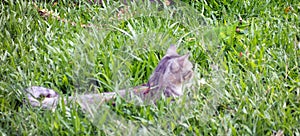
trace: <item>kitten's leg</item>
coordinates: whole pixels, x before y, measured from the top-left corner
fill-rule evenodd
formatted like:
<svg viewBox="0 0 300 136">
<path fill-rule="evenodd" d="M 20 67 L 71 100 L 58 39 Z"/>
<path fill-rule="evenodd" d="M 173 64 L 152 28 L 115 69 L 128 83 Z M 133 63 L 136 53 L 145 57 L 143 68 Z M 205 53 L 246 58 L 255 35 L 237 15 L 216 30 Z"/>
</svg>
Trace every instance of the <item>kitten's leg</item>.
<svg viewBox="0 0 300 136">
<path fill-rule="evenodd" d="M 80 104 L 81 107 L 86 110 L 93 107 L 98 107 L 103 103 L 107 102 L 117 97 L 118 96 L 122 97 L 124 100 L 128 101 L 132 101 L 135 97 L 136 96 L 141 98 L 139 99 L 143 99 L 145 94 L 143 93 L 149 89 L 147 86 L 138 86 L 132 89 L 127 89 L 119 90 L 115 92 L 107 92 L 96 94 L 90 94 L 78 95 L 74 97 L 69 97 L 69 99 L 76 99 L 75 101 Z"/>
<path fill-rule="evenodd" d="M 66 104 L 71 101 L 75 101 L 84 109 L 88 109 L 90 105 L 91 106 L 98 106 L 102 104 L 104 102 L 114 99 L 117 95 L 125 99 L 126 100 L 132 100 L 134 94 L 135 95 L 140 97 L 143 99 L 145 94 L 143 93 L 150 88 L 146 87 L 148 86 L 139 86 L 132 89 L 126 90 L 128 89 L 120 90 L 117 92 L 107 92 L 96 94 L 86 94 L 74 96 L 68 96 L 70 97 L 64 99 L 64 103 Z M 37 86 L 33 86 L 26 89 L 25 90 L 27 94 L 27 98 L 30 105 L 34 107 L 41 107 L 49 109 L 55 109 L 59 100 L 61 97 L 54 90 L 43 87 Z M 41 97 L 45 97 L 41 100 L 37 100 L 43 98 Z"/>
</svg>

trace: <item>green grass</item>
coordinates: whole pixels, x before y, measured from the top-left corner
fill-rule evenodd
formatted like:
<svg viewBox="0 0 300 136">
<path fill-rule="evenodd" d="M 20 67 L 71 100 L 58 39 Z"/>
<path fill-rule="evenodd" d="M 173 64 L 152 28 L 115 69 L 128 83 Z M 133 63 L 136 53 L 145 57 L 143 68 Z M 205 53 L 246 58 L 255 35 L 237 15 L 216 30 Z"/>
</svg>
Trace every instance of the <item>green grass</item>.
<svg viewBox="0 0 300 136">
<path fill-rule="evenodd" d="M 59 21 L 54 18 L 45 19 L 41 17 L 31 2 L 18 0 L 2 2 L 0 16 L 0 129 L 1 135 L 147 135 L 155 134 L 166 135 L 269 135 L 279 130 L 283 130 L 285 135 L 300 135 L 300 19 L 300 2 L 296 1 L 205 1 L 179 2 L 173 6 L 162 6 L 146 3 L 142 4 L 132 3 L 127 7 L 127 12 L 118 19 L 118 9 L 125 6 L 121 3 L 111 1 L 106 6 L 93 5 L 84 3 L 60 2 L 55 6 L 51 3 L 37 2 L 38 7 L 54 11 L 62 17 L 78 23 L 90 23 L 96 26 L 92 28 L 83 28 Z M 177 44 L 179 53 L 192 52 L 191 60 L 195 67 L 195 76 L 194 87 L 186 89 L 186 95 L 176 102 L 161 101 L 155 106 L 138 106 L 125 102 L 119 98 L 115 100 L 116 106 L 105 104 L 95 112 L 84 113 L 75 103 L 69 110 L 62 102 L 55 111 L 41 109 L 23 105 L 24 89 L 33 85 L 43 86 L 54 89 L 62 94 L 71 95 L 75 93 L 83 93 L 88 91 L 88 83 L 91 79 L 99 81 L 99 92 L 116 90 L 145 83 L 170 44 Z M 205 84 L 196 84 L 199 79 L 206 80 Z M 239 24 L 239 16 L 244 20 Z M 241 32 L 236 32 L 236 27 L 240 28 Z M 284 12 L 290 6 L 292 10 Z"/>
</svg>

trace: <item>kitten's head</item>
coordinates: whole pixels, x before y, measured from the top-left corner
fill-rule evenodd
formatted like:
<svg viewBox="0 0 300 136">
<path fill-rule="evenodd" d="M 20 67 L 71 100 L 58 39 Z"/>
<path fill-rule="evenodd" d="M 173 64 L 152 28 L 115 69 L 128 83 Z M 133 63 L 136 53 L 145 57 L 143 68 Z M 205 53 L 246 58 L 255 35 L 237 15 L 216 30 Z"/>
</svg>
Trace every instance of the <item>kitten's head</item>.
<svg viewBox="0 0 300 136">
<path fill-rule="evenodd" d="M 162 58 L 154 72 L 150 78 L 149 82 L 152 87 L 157 86 L 160 90 L 164 91 L 165 96 L 169 97 L 170 96 L 179 96 L 183 94 L 182 87 L 183 83 L 191 78 L 193 74 L 193 67 L 192 63 L 188 60 L 190 54 L 188 53 L 182 56 L 181 56 L 176 52 L 176 48 L 175 45 L 171 45 L 167 51 L 166 55 Z"/>
</svg>

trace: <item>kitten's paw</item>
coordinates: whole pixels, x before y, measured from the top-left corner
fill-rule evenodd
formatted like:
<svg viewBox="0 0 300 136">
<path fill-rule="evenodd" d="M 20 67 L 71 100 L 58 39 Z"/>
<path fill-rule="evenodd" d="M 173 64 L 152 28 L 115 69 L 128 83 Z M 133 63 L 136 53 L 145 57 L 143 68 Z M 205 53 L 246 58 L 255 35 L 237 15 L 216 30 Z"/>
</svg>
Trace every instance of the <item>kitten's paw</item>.
<svg viewBox="0 0 300 136">
<path fill-rule="evenodd" d="M 49 98 L 53 97 L 57 97 L 59 96 L 58 93 L 51 89 L 43 87 L 38 86 L 34 86 L 27 88 L 25 91 L 30 94 L 27 94 L 36 98 L 44 97 Z"/>
<path fill-rule="evenodd" d="M 51 89 L 50 89 L 43 87 L 37 86 L 33 86 L 26 89 L 25 90 L 27 94 L 27 96 L 26 94 L 29 104 L 35 107 L 42 106 L 40 107 L 47 108 L 51 108 L 56 106 L 57 100 L 59 96 L 58 93 Z M 44 97 L 44 99 L 42 100 L 38 100 L 42 98 Z"/>
</svg>

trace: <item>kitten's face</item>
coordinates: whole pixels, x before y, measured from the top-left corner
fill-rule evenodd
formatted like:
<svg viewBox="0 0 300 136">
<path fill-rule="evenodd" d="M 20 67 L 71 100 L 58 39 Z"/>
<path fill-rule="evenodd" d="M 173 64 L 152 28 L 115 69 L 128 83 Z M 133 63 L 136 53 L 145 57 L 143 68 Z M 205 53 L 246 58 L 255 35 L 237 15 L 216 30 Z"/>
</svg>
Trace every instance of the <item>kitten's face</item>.
<svg viewBox="0 0 300 136">
<path fill-rule="evenodd" d="M 169 64 L 166 72 L 164 75 L 164 80 L 169 83 L 176 86 L 180 85 L 185 81 L 189 80 L 192 76 L 193 72 L 192 70 L 193 66 L 191 62 L 188 60 L 189 54 L 185 54 L 187 55 L 175 57 L 170 60 L 170 64 Z"/>
<path fill-rule="evenodd" d="M 167 97 L 172 96 L 179 96 L 183 94 L 182 87 L 183 83 L 188 80 L 192 78 L 193 72 L 193 67 L 192 63 L 188 60 L 189 56 L 189 53 L 185 55 L 181 56 L 176 52 L 176 47 L 173 45 L 171 45 L 166 54 L 159 63 L 154 73 L 150 79 L 149 81 L 153 83 L 155 85 L 157 85 L 164 88 L 164 93 Z"/>
</svg>

